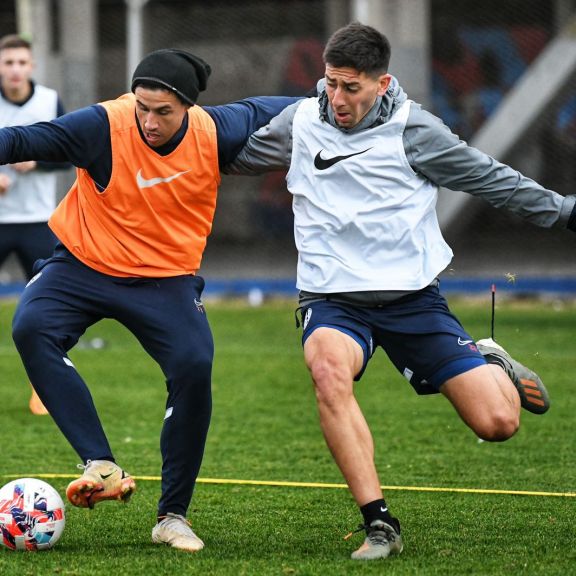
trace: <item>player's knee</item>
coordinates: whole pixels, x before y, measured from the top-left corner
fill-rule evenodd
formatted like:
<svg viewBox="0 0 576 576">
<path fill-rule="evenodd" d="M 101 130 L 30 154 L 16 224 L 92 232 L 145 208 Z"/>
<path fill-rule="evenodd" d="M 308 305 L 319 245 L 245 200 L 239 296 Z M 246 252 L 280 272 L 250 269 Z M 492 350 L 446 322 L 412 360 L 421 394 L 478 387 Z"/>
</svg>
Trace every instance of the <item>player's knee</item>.
<svg viewBox="0 0 576 576">
<path fill-rule="evenodd" d="M 209 386 L 211 380 L 212 362 L 212 354 L 190 351 L 172 357 L 171 361 L 164 367 L 169 382 L 180 383 L 192 383 L 197 390 L 204 384 Z"/>
<path fill-rule="evenodd" d="M 484 418 L 474 426 L 474 430 L 478 437 L 485 441 L 494 442 L 501 442 L 507 440 L 513 436 L 519 428 L 519 415 L 510 410 L 504 410 L 492 414 Z"/>
<path fill-rule="evenodd" d="M 12 337 L 18 350 L 20 350 L 33 342 L 39 333 L 43 315 L 38 313 L 29 307 L 19 307 L 14 316 L 12 324 Z"/>
<path fill-rule="evenodd" d="M 314 384 L 317 401 L 322 404 L 330 406 L 337 406 L 341 404 L 344 397 L 352 395 L 353 391 L 353 380 L 348 368 L 342 364 L 328 358 L 321 358 L 311 363 L 309 367 Z"/>
</svg>

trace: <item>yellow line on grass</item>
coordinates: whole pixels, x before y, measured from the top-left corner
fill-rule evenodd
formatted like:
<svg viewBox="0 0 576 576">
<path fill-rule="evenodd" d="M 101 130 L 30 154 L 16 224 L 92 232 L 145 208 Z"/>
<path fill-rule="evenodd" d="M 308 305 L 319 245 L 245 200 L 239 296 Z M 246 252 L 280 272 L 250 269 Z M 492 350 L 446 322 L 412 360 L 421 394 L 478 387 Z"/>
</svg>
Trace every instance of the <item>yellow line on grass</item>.
<svg viewBox="0 0 576 576">
<path fill-rule="evenodd" d="M 546 497 L 576 497 L 576 492 L 553 492 L 486 489 L 443 487 L 405 486 L 384 486 L 380 487 L 386 491 L 444 492 L 449 493 L 488 494 L 514 495 Z M 222 484 L 268 486 L 306 488 L 337 489 L 346 489 L 348 485 L 340 483 L 326 483 L 304 482 L 247 480 L 235 479 L 198 478 L 196 482 L 207 484 Z M 65 479 L 72 479 L 77 477 L 76 475 L 39 473 L 41 474 L 17 475 L 3 475 L 4 478 L 15 478 L 26 477 L 52 479 L 60 478 Z M 144 481 L 161 481 L 160 476 L 133 476 L 134 479 Z"/>
</svg>

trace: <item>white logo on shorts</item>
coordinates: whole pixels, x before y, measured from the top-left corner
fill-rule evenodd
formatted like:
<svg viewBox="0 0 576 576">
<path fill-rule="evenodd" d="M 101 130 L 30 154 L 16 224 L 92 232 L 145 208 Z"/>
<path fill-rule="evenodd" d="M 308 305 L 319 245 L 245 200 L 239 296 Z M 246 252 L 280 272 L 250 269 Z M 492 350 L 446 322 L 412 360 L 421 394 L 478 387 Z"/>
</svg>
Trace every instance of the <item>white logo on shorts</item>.
<svg viewBox="0 0 576 576">
<path fill-rule="evenodd" d="M 413 370 L 412 370 L 407 367 L 406 367 L 403 372 L 403 376 L 410 382 L 412 378 L 413 374 Z"/>
<path fill-rule="evenodd" d="M 462 340 L 459 336 L 458 339 L 458 345 L 463 346 L 473 343 L 473 340 Z"/>
<path fill-rule="evenodd" d="M 305 330 L 308 324 L 312 314 L 312 308 L 308 308 L 306 312 L 305 317 L 303 323 L 303 330 Z"/>
<path fill-rule="evenodd" d="M 42 275 L 42 272 L 39 272 L 29 280 L 29 281 L 26 285 L 26 287 L 30 286 L 33 283 Z"/>
</svg>

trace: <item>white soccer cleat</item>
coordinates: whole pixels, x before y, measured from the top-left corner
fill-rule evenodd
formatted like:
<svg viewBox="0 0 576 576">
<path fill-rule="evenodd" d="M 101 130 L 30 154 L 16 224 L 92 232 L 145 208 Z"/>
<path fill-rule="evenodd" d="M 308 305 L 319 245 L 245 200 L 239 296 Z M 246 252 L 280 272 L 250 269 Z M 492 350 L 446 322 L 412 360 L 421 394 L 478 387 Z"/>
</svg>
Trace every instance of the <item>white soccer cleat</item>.
<svg viewBox="0 0 576 576">
<path fill-rule="evenodd" d="M 351 558 L 355 560 L 375 560 L 388 558 L 390 555 L 399 554 L 403 551 L 403 544 L 398 521 L 394 520 L 397 525 L 392 525 L 387 523 L 382 520 L 374 520 L 370 525 L 365 527 L 367 535 L 364 542 L 360 548 L 351 554 Z"/>
<path fill-rule="evenodd" d="M 78 507 L 93 508 L 96 503 L 105 500 L 115 500 L 127 502 L 136 488 L 134 479 L 114 462 L 103 460 L 90 460 L 84 465 L 79 465 L 84 471 L 83 475 L 69 484 L 66 491 L 66 495 L 71 504 Z"/>
<path fill-rule="evenodd" d="M 194 533 L 188 520 L 183 516 L 172 513 L 167 513 L 156 525 L 152 531 L 152 542 L 160 544 L 165 544 L 178 549 L 189 552 L 196 552 L 202 550 L 204 546 L 204 542 Z"/>
</svg>

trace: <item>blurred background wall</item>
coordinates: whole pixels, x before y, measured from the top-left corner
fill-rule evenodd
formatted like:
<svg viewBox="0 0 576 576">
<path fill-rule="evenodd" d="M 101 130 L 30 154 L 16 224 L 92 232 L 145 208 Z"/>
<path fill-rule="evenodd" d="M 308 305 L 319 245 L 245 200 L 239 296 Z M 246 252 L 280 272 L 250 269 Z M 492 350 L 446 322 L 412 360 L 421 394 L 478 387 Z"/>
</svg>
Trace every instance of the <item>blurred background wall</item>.
<svg viewBox="0 0 576 576">
<path fill-rule="evenodd" d="M 19 32 L 33 40 L 39 82 L 58 89 L 68 110 L 118 96 L 128 89 L 131 70 L 143 54 L 162 47 L 186 47 L 209 62 L 213 70 L 208 90 L 201 95 L 200 104 L 213 105 L 259 94 L 305 94 L 323 74 L 321 55 L 324 42 L 334 30 L 354 19 L 374 25 L 388 35 L 392 44 L 391 73 L 397 76 L 408 95 L 439 116 L 464 139 L 562 194 L 575 193 L 576 113 L 576 1 L 570 0 L 269 0 L 2 0 L 0 7 L 0 34 Z M 568 232 L 542 230 L 458 192 L 442 192 L 439 208 L 444 233 L 456 256 L 445 277 L 576 277 L 575 237 Z M 282 173 L 258 178 L 224 177 L 214 229 L 205 254 L 202 273 L 209 279 L 261 278 L 294 280 L 296 258 L 292 238 L 291 198 L 285 189 Z M 13 261 L 0 270 L 0 284 L 22 278 Z M 62 179 L 62 195 L 70 181 L 71 173 Z"/>
</svg>

